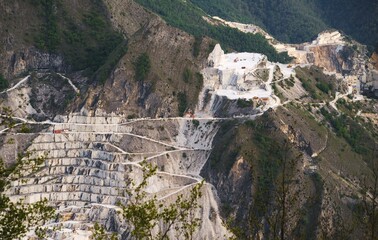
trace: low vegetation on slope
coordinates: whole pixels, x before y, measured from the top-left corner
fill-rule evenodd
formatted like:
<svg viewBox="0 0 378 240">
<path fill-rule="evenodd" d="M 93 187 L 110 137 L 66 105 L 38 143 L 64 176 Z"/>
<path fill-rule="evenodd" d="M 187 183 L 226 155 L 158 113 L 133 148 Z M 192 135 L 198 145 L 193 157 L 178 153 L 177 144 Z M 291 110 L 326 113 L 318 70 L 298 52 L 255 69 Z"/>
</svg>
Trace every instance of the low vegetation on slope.
<svg viewBox="0 0 378 240">
<path fill-rule="evenodd" d="M 344 138 L 347 143 L 349 144 L 353 151 L 361 155 L 364 160 L 368 163 L 375 150 L 374 147 L 374 143 L 378 138 L 378 132 L 374 128 L 369 121 L 365 121 L 362 117 L 357 117 L 353 111 L 355 108 L 357 112 L 362 109 L 362 104 L 350 103 L 346 102 L 343 98 L 337 102 L 338 109 L 345 110 L 340 114 L 330 111 L 330 109 L 326 107 L 321 108 L 321 113 L 325 119 L 331 126 L 337 135 L 338 136 Z"/>
<path fill-rule="evenodd" d="M 215 139 L 214 149 L 202 173 L 218 189 L 223 217 L 227 219 L 236 236 L 241 239 L 249 239 L 265 229 L 272 240 L 285 227 L 285 239 L 344 239 L 348 236 L 353 239 L 363 232 L 368 240 L 371 232 L 368 228 L 373 224 L 377 226 L 377 222 L 369 218 L 371 205 L 366 202 L 366 196 L 377 198 L 367 192 L 374 182 L 373 172 L 377 173 L 376 166 L 372 165 L 376 153 L 366 149 L 374 146 L 374 138 L 369 137 L 369 132 L 351 123 L 351 118 L 343 124 L 348 127 L 345 134 L 340 134 L 338 130 L 332 131 L 324 124 L 318 121 L 306 108 L 296 104 L 266 113 L 255 121 L 249 121 L 242 123 L 237 121 L 224 123 Z M 319 156 L 311 158 L 307 156 L 311 161 L 303 159 L 299 152 L 309 154 L 320 152 Z M 281 130 L 286 128 L 284 123 L 288 124 L 289 133 L 284 134 Z M 294 141 L 285 149 L 285 141 Z M 287 195 L 282 195 L 281 189 L 286 189 Z M 378 210 L 375 206 L 372 211 L 375 215 Z M 349 140 L 349 132 L 354 137 Z M 310 165 L 315 166 L 315 170 L 311 170 Z M 334 227 L 328 228 L 331 221 Z M 340 229 L 349 229 L 345 233 Z M 287 215 L 282 215 L 285 208 Z M 285 225 L 279 224 L 284 219 Z M 279 200 L 286 199 L 284 204 Z M 260 224 L 266 221 L 266 225 Z"/>
<path fill-rule="evenodd" d="M 163 0 L 158 2 L 151 0 L 137 0 L 137 2 L 161 16 L 166 21 L 173 26 L 181 29 L 193 35 L 197 36 L 206 35 L 220 42 L 225 47 L 231 50 L 262 53 L 268 56 L 270 61 L 287 63 L 292 59 L 285 53 L 277 53 L 274 48 L 270 45 L 262 35 L 258 34 L 246 34 L 235 29 L 223 26 L 215 26 L 210 24 L 202 17 L 207 15 L 200 9 L 188 1 L 170 0 Z"/>
<path fill-rule="evenodd" d="M 106 15 L 106 8 L 101 1 L 81 1 L 74 4 L 70 1 L 44 0 L 29 0 L 35 5 L 42 18 L 42 24 L 34 35 L 34 41 L 37 48 L 54 53 L 58 53 L 63 54 L 67 62 L 74 71 L 81 70 L 85 70 L 88 76 L 93 77 L 98 81 L 103 82 L 119 59 L 126 52 L 126 44 L 121 34 L 117 33 L 112 27 Z M 114 54 L 115 50 L 119 54 Z"/>
<path fill-rule="evenodd" d="M 266 113 L 255 121 L 248 121 L 244 123 L 236 122 L 227 122 L 223 124 L 215 140 L 215 146 L 210 158 L 209 165 L 204 168 L 203 173 L 217 188 L 222 204 L 222 213 L 225 218 L 230 220 L 229 224 L 238 239 L 253 239 L 257 237 L 257 233 L 267 227 L 266 237 L 270 239 L 277 239 L 282 231 L 285 239 L 302 239 L 301 236 L 311 236 L 315 234 L 316 227 L 310 228 L 309 226 L 317 224 L 317 218 L 319 214 L 319 203 L 312 202 L 312 197 L 321 196 L 321 184 L 312 176 L 306 176 L 299 170 L 302 163 L 301 156 L 298 148 L 290 143 L 278 127 L 276 114 L 272 111 Z M 312 185 L 319 186 L 312 190 Z M 267 225 L 260 224 L 265 220 Z"/>
<path fill-rule="evenodd" d="M 329 76 L 324 74 L 320 68 L 314 67 L 308 68 L 296 68 L 296 74 L 297 78 L 301 81 L 302 87 L 309 93 L 309 97 L 311 97 L 314 102 L 318 102 L 326 100 L 329 101 L 334 98 L 335 91 L 344 92 L 343 86 L 338 86 L 338 80 L 333 76 Z"/>
</svg>

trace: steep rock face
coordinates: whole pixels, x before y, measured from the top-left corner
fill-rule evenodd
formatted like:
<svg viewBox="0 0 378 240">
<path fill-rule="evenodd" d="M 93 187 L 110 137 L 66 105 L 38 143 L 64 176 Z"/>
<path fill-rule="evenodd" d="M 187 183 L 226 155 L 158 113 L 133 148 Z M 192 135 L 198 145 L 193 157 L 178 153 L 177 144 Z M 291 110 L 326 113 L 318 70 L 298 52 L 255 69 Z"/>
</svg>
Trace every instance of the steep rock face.
<svg viewBox="0 0 378 240">
<path fill-rule="evenodd" d="M 320 131 L 304 119 L 300 114 L 299 110 L 294 109 L 290 107 L 286 109 L 282 108 L 277 109 L 276 113 L 277 118 L 277 122 L 280 122 L 280 128 L 283 133 L 287 135 L 288 139 L 296 145 L 302 150 L 311 156 L 315 153 L 319 153 L 326 147 L 327 143 L 328 133 L 325 131 Z"/>
<path fill-rule="evenodd" d="M 12 79 L 16 77 L 27 73 L 31 71 L 38 71 L 49 70 L 57 72 L 61 72 L 65 71 L 66 67 L 62 56 L 56 54 L 52 54 L 41 51 L 33 47 L 29 48 L 12 51 L 8 51 L 2 55 L 0 66 L 3 66 L 3 73 L 5 78 Z"/>
<path fill-rule="evenodd" d="M 289 164 L 291 173 L 292 181 L 286 191 L 288 217 L 285 222 L 285 236 L 290 239 L 316 239 L 320 231 L 329 232 L 329 224 L 337 225 L 338 217 L 337 206 L 346 207 L 340 202 L 339 197 L 328 191 L 329 187 L 334 183 L 327 182 L 325 188 L 319 180 L 313 160 L 309 155 L 323 151 L 327 145 L 327 133 L 315 131 L 316 124 L 309 122 L 305 119 L 301 119 L 301 115 L 294 109 L 285 109 L 279 108 L 275 111 L 271 110 L 266 112 L 252 123 L 234 122 L 224 123 L 215 138 L 214 150 L 202 171 L 203 176 L 216 187 L 221 202 L 220 206 L 222 218 L 231 219 L 231 226 L 243 230 L 237 234 L 241 237 L 252 236 L 270 239 L 277 226 L 274 222 L 282 219 L 276 214 L 282 214 L 282 206 L 279 201 L 280 179 L 283 170 L 282 163 L 277 163 L 277 159 L 281 158 L 283 153 L 278 153 L 283 141 L 287 140 L 290 144 L 293 151 L 288 159 L 296 159 Z M 348 213 L 348 209 L 342 209 L 342 214 Z M 303 151 L 303 155 L 297 154 Z"/>
<path fill-rule="evenodd" d="M 202 78 L 199 73 L 205 62 L 209 40 L 205 38 L 201 40 L 200 47 L 202 51 L 199 56 L 194 56 L 193 51 L 194 37 L 184 32 L 169 26 L 158 17 L 146 11 L 131 1 L 111 1 L 107 2 L 110 14 L 113 18 L 113 25 L 129 36 L 128 51 L 120 61 L 103 87 L 91 88 L 82 106 L 90 110 L 100 109 L 109 113 L 113 112 L 121 114 L 157 117 L 178 116 L 178 95 L 180 91 L 185 97 L 186 108 L 194 108 L 198 98 L 198 94 L 202 86 Z M 136 81 L 135 70 L 135 61 L 144 53 L 148 54 L 151 64 L 151 68 L 146 78 L 141 81 Z M 140 25 L 135 25 L 137 21 Z"/>
<path fill-rule="evenodd" d="M 371 89 L 374 94 L 375 97 L 378 97 L 378 53 L 374 52 L 371 58 L 371 61 L 373 65 L 374 69 L 374 70 L 371 71 L 371 75 L 370 77 L 372 84 L 372 89 Z"/>
<path fill-rule="evenodd" d="M 355 42 L 349 42 L 339 31 L 326 31 L 319 34 L 315 40 L 309 43 L 297 44 L 284 44 L 271 42 L 276 49 L 280 51 L 288 51 L 288 55 L 295 57 L 295 62 L 299 64 L 312 64 L 316 66 L 324 68 L 328 73 L 335 73 L 343 75 L 357 75 L 361 68 L 361 63 L 366 61 L 360 52 L 364 52 L 363 46 Z"/>
<path fill-rule="evenodd" d="M 374 52 L 365 66 L 366 70 L 362 75 L 360 79 L 361 79 L 361 84 L 360 82 L 361 89 L 365 95 L 375 98 L 377 98 L 378 96 L 378 56 L 376 52 Z"/>
<path fill-rule="evenodd" d="M 31 91 L 30 102 L 32 107 L 36 110 L 36 114 L 32 114 L 32 118 L 36 120 L 43 120 L 48 119 L 53 120 L 55 116 L 61 114 L 65 113 L 70 103 L 72 103 L 77 94 L 78 94 L 72 86 L 68 83 L 67 79 L 65 79 L 59 75 L 55 74 L 34 74 L 30 80 L 29 87 L 30 85 Z"/>
<path fill-rule="evenodd" d="M 310 54 L 307 55 L 308 62 L 314 64 L 315 66 L 322 67 L 329 72 L 344 73 L 349 73 L 352 71 L 355 64 L 354 62 L 355 56 L 350 48 L 351 47 L 343 47 L 332 45 L 327 45 L 323 46 L 317 46 L 309 47 Z"/>
<path fill-rule="evenodd" d="M 252 188 L 253 180 L 251 172 L 251 164 L 242 157 L 229 154 L 228 147 L 229 145 L 223 142 L 228 142 L 226 139 L 232 140 L 235 135 L 235 130 L 226 129 L 222 126 L 215 138 L 214 144 L 215 148 L 209 159 L 209 160 L 202 170 L 201 175 L 209 182 L 214 185 L 217 190 L 220 201 L 220 206 L 222 217 L 226 219 L 232 216 L 234 216 L 241 225 L 245 226 L 244 222 L 248 219 L 248 214 L 247 210 L 251 203 L 252 199 Z M 221 154 L 225 156 L 223 159 L 219 159 L 215 156 L 217 151 L 221 151 Z M 221 146 L 222 150 L 218 148 Z"/>
<path fill-rule="evenodd" d="M 376 52 L 375 51 L 372 55 L 371 59 L 373 66 L 374 64 L 375 69 L 377 69 L 378 71 L 378 53 Z"/>
<path fill-rule="evenodd" d="M 30 118 L 39 121 L 48 119 L 53 120 L 56 115 L 65 113 L 70 104 L 71 104 L 77 95 L 79 90 L 66 78 L 62 75 L 52 73 L 45 71 L 47 72 L 34 72 L 18 81 L 16 88 L 0 93 L 0 99 L 4 100 L 1 105 L 10 107 L 15 117 Z"/>
<path fill-rule="evenodd" d="M 223 219 L 237 219 L 241 226 L 246 228 L 249 216 L 248 210 L 253 200 L 252 194 L 253 185 L 252 166 L 242 157 L 236 160 L 228 174 L 220 173 L 216 173 L 207 166 L 206 165 L 202 173 L 205 178 L 214 185 L 217 190 L 218 195 L 220 199 L 220 208 Z"/>
</svg>

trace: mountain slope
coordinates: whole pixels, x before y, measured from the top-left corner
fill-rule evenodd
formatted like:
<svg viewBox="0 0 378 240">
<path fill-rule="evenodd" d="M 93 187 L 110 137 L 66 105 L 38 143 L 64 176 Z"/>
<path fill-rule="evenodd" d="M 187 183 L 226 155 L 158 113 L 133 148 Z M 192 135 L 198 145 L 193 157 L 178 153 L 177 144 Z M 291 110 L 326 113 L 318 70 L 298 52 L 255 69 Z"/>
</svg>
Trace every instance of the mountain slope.
<svg viewBox="0 0 378 240">
<path fill-rule="evenodd" d="M 0 11 L 8 16 L 0 20 L 1 39 L 6 43 L 1 50 L 1 71 L 10 81 L 0 96 L 0 103 L 12 108 L 17 125 L 14 129 L 0 128 L 0 155 L 8 162 L 12 162 L 17 151 L 31 150 L 48 155 L 40 171 L 14 182 L 8 193 L 15 199 L 27 196 L 29 201 L 46 196 L 50 203 L 59 208 L 59 216 L 51 222 L 63 227 L 51 232 L 53 239 L 89 238 L 95 221 L 122 239 L 130 239 L 130 229 L 116 210 L 118 200 L 127 201 L 122 193 L 127 178 L 141 179 L 141 164 L 144 160 L 157 165 L 159 171 L 148 188 L 166 203 L 174 201 L 175 196 L 202 179 L 206 180 L 198 214 L 202 223 L 195 239 L 224 239 L 228 232 L 222 222 L 228 222 L 237 239 L 276 239 L 280 233 L 287 239 L 350 239 L 367 238 L 369 224 L 378 227 L 378 222 L 368 219 L 378 208 L 370 210 L 369 198 L 378 191 L 369 191 L 378 181 L 376 168 L 378 135 L 378 102 L 359 95 L 359 76 L 371 77 L 369 64 L 363 55 L 364 47 L 346 39 L 337 32 L 328 32 L 311 44 L 281 46 L 303 53 L 297 63 L 281 64 L 269 61 L 288 61 L 287 55 L 277 53 L 262 36 L 242 33 L 244 26 L 239 30 L 220 25 L 190 1 L 172 0 L 81 0 L 16 0 L 12 2 L 0 0 Z M 309 21 L 298 28 L 327 26 L 316 12 L 316 2 L 289 1 L 273 2 L 284 8 L 287 21 L 274 20 L 280 28 L 303 17 Z M 227 2 L 216 11 L 224 11 L 233 18 L 254 18 L 248 8 L 252 2 L 243 1 Z M 273 1 L 266 2 L 268 20 L 281 12 L 271 9 Z M 30 15 L 36 10 L 40 15 L 30 17 L 34 24 L 31 28 L 20 14 Z M 269 58 L 256 53 L 224 53 L 217 41 L 228 51 L 248 51 L 265 53 Z M 318 67 L 300 68 L 304 65 L 314 65 Z M 299 13 L 308 7 L 312 12 Z M 294 9 L 290 9 L 291 3 L 297 3 Z M 305 34 L 293 28 L 293 33 Z"/>
<path fill-rule="evenodd" d="M 260 0 L 239 0 L 235 1 L 225 0 L 191 0 L 196 4 L 211 15 L 217 15 L 228 20 L 254 23 L 264 28 L 279 40 L 287 42 L 297 43 L 311 40 L 317 34 L 327 28 L 335 28 L 343 31 L 362 43 L 372 46 L 377 43 L 378 31 L 378 20 L 376 17 L 378 13 L 378 6 L 376 1 L 372 0 L 359 1 L 353 0 L 344 1 L 338 0 L 327 1 L 321 0 L 313 0 L 309 1 L 299 0 L 290 0 L 286 1 L 270 0 L 266 1 Z"/>
<path fill-rule="evenodd" d="M 158 2 L 151 0 L 137 0 L 138 3 L 161 16 L 168 24 L 181 29 L 193 35 L 198 36 L 206 35 L 221 43 L 226 48 L 232 51 L 234 50 L 240 52 L 255 52 L 265 54 L 271 61 L 287 63 L 292 59 L 285 53 L 278 53 L 266 40 L 262 35 L 258 34 L 243 33 L 238 30 L 224 26 L 212 23 L 207 17 L 207 14 L 189 1 L 173 0 L 162 0 Z"/>
<path fill-rule="evenodd" d="M 312 6 L 306 2 L 293 0 L 287 1 L 277 1 L 273 0 L 269 1 L 255 0 L 256 1 L 241 0 L 237 0 L 235 5 L 240 5 L 245 7 L 231 10 L 231 14 L 228 8 L 228 4 L 233 1 L 224 0 L 220 1 L 210 1 L 194 0 L 192 1 L 211 15 L 215 15 L 227 19 L 234 21 L 241 21 L 247 23 L 254 23 L 264 28 L 279 40 L 285 42 L 293 42 L 297 43 L 307 41 L 315 37 L 317 33 L 326 29 L 326 24 L 320 19 L 313 6 Z"/>
</svg>

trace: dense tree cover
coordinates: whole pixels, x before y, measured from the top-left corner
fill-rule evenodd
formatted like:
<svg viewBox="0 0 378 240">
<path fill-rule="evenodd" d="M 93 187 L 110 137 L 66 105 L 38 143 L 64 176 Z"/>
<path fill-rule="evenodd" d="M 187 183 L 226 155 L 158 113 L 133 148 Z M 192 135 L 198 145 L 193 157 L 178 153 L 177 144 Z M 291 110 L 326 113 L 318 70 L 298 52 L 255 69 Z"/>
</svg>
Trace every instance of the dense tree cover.
<svg viewBox="0 0 378 240">
<path fill-rule="evenodd" d="M 216 15 L 229 20 L 238 21 L 257 24 L 265 29 L 279 40 L 283 41 L 296 43 L 310 40 L 314 37 L 321 31 L 327 28 L 334 28 L 339 29 L 361 42 L 373 46 L 377 43 L 378 33 L 378 2 L 374 0 L 366 0 L 362 1 L 352 0 L 287 0 L 285 1 L 275 0 L 193 0 L 191 1 L 196 4 L 211 15 Z"/>
<path fill-rule="evenodd" d="M 254 23 L 262 27 L 279 40 L 286 42 L 303 42 L 313 38 L 321 31 L 326 29 L 326 24 L 318 18 L 319 17 L 313 7 L 306 1 L 290 0 L 286 1 L 274 0 L 267 1 L 263 0 L 244 0 L 228 1 L 230 0 L 213 1 L 193 0 L 193 2 L 197 4 L 211 15 L 219 15 L 220 17 L 234 21 L 239 21 L 247 23 Z M 227 5 L 232 2 L 236 5 L 245 7 L 234 8 L 230 15 Z"/>
<path fill-rule="evenodd" d="M 60 44 L 60 40 L 58 32 L 57 17 L 55 13 L 54 12 L 55 0 L 47 0 L 41 1 L 33 0 L 37 3 L 41 3 L 43 12 L 44 23 L 42 27 L 42 31 L 40 35 L 36 37 L 36 42 L 38 47 L 42 49 L 46 49 L 50 51 L 55 51 L 59 44 Z"/>
<path fill-rule="evenodd" d="M 200 9 L 188 1 L 168 0 L 155 1 L 153 0 L 137 0 L 137 2 L 157 13 L 163 17 L 168 23 L 187 32 L 196 36 L 206 35 L 220 42 L 223 48 L 239 51 L 255 52 L 267 55 L 268 59 L 272 61 L 285 63 L 290 61 L 292 59 L 285 53 L 277 53 L 275 50 L 262 35 L 256 34 L 247 34 L 232 28 L 221 26 L 215 26 L 210 24 L 203 18 L 206 14 Z"/>
<path fill-rule="evenodd" d="M 356 0 L 317 0 L 316 3 L 324 21 L 331 27 L 342 30 L 343 31 L 357 40 L 372 47 L 378 44 L 378 1 L 374 0 L 364 0 L 360 1 Z"/>
</svg>

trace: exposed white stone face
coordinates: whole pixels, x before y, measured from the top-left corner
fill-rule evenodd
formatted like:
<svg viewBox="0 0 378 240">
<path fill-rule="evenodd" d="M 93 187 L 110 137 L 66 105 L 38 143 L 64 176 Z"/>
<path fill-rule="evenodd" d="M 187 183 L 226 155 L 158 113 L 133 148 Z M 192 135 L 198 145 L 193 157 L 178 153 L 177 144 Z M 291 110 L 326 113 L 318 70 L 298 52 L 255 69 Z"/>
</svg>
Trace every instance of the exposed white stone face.
<svg viewBox="0 0 378 240">
<path fill-rule="evenodd" d="M 312 43 L 312 45 L 338 45 L 342 46 L 346 44 L 346 43 L 343 36 L 342 35 L 339 31 L 327 31 L 320 33 L 317 38 Z"/>
<path fill-rule="evenodd" d="M 233 53 L 225 54 L 218 43 L 208 58 L 208 66 L 202 72 L 204 79 L 204 87 L 200 95 L 197 111 L 197 115 L 208 115 L 212 116 L 217 107 L 215 100 L 216 96 L 220 96 L 225 97 L 230 100 L 235 100 L 239 99 L 260 101 L 264 102 L 260 109 L 263 111 L 269 108 L 280 105 L 279 99 L 275 96 L 271 86 L 274 81 L 280 81 L 291 77 L 295 75 L 293 67 L 288 64 L 282 64 L 269 62 L 266 56 L 258 53 Z M 206 101 L 208 94 L 212 95 L 210 101 Z M 279 79 L 275 78 L 279 75 Z"/>
<path fill-rule="evenodd" d="M 224 52 L 219 44 L 216 44 L 215 48 L 214 49 L 210 54 L 208 58 L 208 65 L 211 67 L 217 68 L 221 63 L 223 60 L 224 56 Z"/>
<path fill-rule="evenodd" d="M 168 203 L 174 201 L 178 194 L 187 194 L 191 188 L 201 180 L 200 172 L 210 154 L 213 139 L 218 129 L 217 120 L 207 119 L 199 120 L 199 124 L 193 124 L 192 119 L 160 119 L 148 120 L 140 119 L 130 122 L 120 117 L 90 117 L 74 115 L 59 118 L 61 123 L 55 123 L 47 130 L 34 139 L 29 148 L 35 156 L 47 154 L 47 159 L 40 170 L 26 177 L 21 181 L 12 182 L 11 187 L 7 192 L 13 200 L 24 198 L 26 202 L 32 203 L 46 198 L 51 204 L 57 208 L 61 216 L 57 222 L 51 222 L 48 226 L 61 226 L 61 230 L 54 230 L 51 236 L 54 239 L 89 239 L 94 221 L 100 222 L 110 230 L 116 230 L 121 233 L 127 229 L 126 224 L 121 220 L 116 212 L 118 202 L 127 203 L 127 195 L 125 195 L 126 179 L 131 177 L 137 183 L 142 180 L 141 162 L 145 160 L 157 165 L 159 170 L 156 176 L 152 177 L 146 191 L 151 194 L 156 194 L 161 201 Z M 201 225 L 197 239 L 222 239 L 224 235 L 228 233 L 222 223 L 218 213 L 218 206 L 212 185 L 205 184 L 203 188 L 203 196 L 200 200 L 201 209 L 196 215 L 202 219 Z"/>
</svg>

